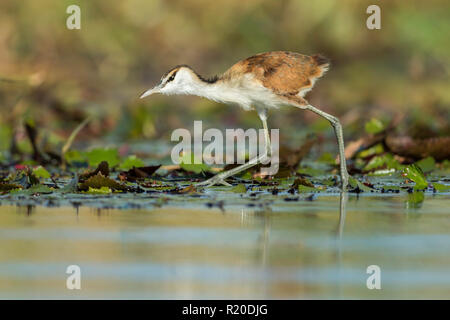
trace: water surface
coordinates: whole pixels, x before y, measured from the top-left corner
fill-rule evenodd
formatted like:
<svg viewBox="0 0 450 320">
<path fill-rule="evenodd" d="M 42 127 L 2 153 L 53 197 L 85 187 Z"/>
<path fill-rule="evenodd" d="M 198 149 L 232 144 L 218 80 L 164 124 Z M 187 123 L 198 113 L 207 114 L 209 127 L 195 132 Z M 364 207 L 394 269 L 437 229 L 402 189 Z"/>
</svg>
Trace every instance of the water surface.
<svg viewBox="0 0 450 320">
<path fill-rule="evenodd" d="M 87 298 L 172 299 L 177 298 L 275 299 L 412 298 L 450 299 L 450 213 L 448 206 L 450 195 L 426 195 L 423 205 L 415 209 L 409 208 L 405 194 L 359 196 L 350 194 L 344 210 L 340 210 L 340 195 L 323 195 L 312 201 L 301 200 L 296 202 L 282 201 L 273 206 L 232 205 L 221 208 L 186 202 L 157 208 L 120 210 L 107 210 L 83 207 L 0 206 L 0 298 Z M 66 285 L 66 267 L 74 264 L 81 267 L 81 290 L 67 290 Z M 367 275 L 366 270 L 369 265 L 378 265 L 381 269 L 381 290 L 369 290 L 366 286 Z"/>
</svg>

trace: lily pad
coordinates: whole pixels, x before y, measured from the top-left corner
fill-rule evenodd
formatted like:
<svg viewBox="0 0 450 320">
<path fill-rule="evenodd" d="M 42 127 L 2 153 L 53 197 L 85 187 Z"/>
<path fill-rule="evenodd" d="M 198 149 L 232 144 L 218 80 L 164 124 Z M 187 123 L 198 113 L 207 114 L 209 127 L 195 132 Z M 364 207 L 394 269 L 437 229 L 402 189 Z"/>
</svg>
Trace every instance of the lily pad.
<svg viewBox="0 0 450 320">
<path fill-rule="evenodd" d="M 247 191 L 247 190 L 244 184 L 239 184 L 237 185 L 230 190 L 231 192 L 238 193 L 246 193 Z"/>
<path fill-rule="evenodd" d="M 416 162 L 416 165 L 421 168 L 423 172 L 427 173 L 432 171 L 435 167 L 436 162 L 435 162 L 434 158 L 430 156 L 431 157 L 428 157 Z"/>
<path fill-rule="evenodd" d="M 39 166 L 33 170 L 33 174 L 38 178 L 42 178 L 47 179 L 51 177 L 50 173 L 43 167 L 41 166 Z"/>
<path fill-rule="evenodd" d="M 101 172 L 100 172 L 96 175 L 91 177 L 84 182 L 79 184 L 79 189 L 83 191 L 86 191 L 90 189 L 88 188 L 100 189 L 103 187 L 107 187 L 114 190 L 118 190 L 123 191 L 127 190 L 127 187 L 110 178 L 103 176 Z"/>
<path fill-rule="evenodd" d="M 439 183 L 432 183 L 432 185 L 437 192 L 446 192 L 450 191 L 450 185 L 446 185 Z"/>
<path fill-rule="evenodd" d="M 22 186 L 17 184 L 9 183 L 0 183 L 0 192 L 8 192 L 12 190 L 18 189 L 22 189 Z"/>
<path fill-rule="evenodd" d="M 84 192 L 90 194 L 108 194 L 112 193 L 112 190 L 108 187 L 95 188 L 89 187 L 88 191 Z"/>
<path fill-rule="evenodd" d="M 371 171 L 375 169 L 382 168 L 393 169 L 397 170 L 401 168 L 402 166 L 393 156 L 392 154 L 388 153 L 386 153 L 386 154 L 373 157 L 366 165 L 363 169 L 365 171 Z"/>
<path fill-rule="evenodd" d="M 120 162 L 119 154 L 117 149 L 113 148 L 98 148 L 90 151 L 86 153 L 86 155 L 89 165 L 95 167 L 99 165 L 102 161 L 104 161 L 108 162 L 109 166 L 113 167 L 119 164 Z"/>
<path fill-rule="evenodd" d="M 144 163 L 141 159 L 138 158 L 134 155 L 129 155 L 120 165 L 120 169 L 123 170 L 129 170 L 133 168 L 134 167 L 144 167 L 145 164 Z"/>
<path fill-rule="evenodd" d="M 349 186 L 350 184 L 351 188 L 356 189 L 363 192 L 371 192 L 372 190 L 373 189 L 365 185 L 356 179 L 352 177 L 349 177 Z"/>
<path fill-rule="evenodd" d="M 413 164 L 404 168 L 402 175 L 415 182 L 415 186 L 414 189 L 419 190 L 427 188 L 428 184 L 428 183 L 420 167 L 415 164 Z"/>
<path fill-rule="evenodd" d="M 20 190 L 12 190 L 9 194 L 24 195 L 43 194 L 50 194 L 54 192 L 56 190 L 54 189 L 44 185 L 34 185 L 30 187 L 31 188 Z"/>
<path fill-rule="evenodd" d="M 327 174 L 325 170 L 309 167 L 302 167 L 298 169 L 297 172 L 298 173 L 306 175 L 315 177 L 316 176 L 320 176 L 325 175 Z"/>
<path fill-rule="evenodd" d="M 320 190 L 314 187 L 307 186 L 303 185 L 298 185 L 298 187 L 297 188 L 300 193 L 307 193 L 316 192 L 320 192 Z"/>
<path fill-rule="evenodd" d="M 379 133 L 385 129 L 385 127 L 383 123 L 379 120 L 375 118 L 373 118 L 365 124 L 365 130 L 366 132 L 371 134 L 375 134 Z"/>
</svg>

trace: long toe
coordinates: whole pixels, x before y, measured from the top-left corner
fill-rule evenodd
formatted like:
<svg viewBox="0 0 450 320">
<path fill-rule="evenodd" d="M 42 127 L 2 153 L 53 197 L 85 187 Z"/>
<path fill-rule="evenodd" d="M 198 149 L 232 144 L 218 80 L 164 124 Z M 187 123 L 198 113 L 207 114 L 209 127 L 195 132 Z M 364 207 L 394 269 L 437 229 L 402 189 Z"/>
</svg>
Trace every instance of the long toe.
<svg viewBox="0 0 450 320">
<path fill-rule="evenodd" d="M 200 186 L 209 187 L 214 185 L 219 184 L 227 186 L 233 186 L 227 182 L 222 178 L 218 176 L 215 176 L 211 178 L 201 182 L 197 183 L 196 186 Z"/>
</svg>

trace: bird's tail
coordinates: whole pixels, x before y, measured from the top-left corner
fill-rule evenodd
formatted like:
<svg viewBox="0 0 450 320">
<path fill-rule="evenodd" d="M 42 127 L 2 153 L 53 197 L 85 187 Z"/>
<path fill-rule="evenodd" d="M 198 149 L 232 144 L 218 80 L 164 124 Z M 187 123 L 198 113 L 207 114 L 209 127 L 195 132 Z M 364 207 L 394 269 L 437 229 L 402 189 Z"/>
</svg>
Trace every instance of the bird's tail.
<svg viewBox="0 0 450 320">
<path fill-rule="evenodd" d="M 329 69 L 330 65 L 330 60 L 326 57 L 321 54 L 316 54 L 312 56 L 312 58 L 316 65 L 321 71 L 320 76 L 322 75 Z"/>
</svg>

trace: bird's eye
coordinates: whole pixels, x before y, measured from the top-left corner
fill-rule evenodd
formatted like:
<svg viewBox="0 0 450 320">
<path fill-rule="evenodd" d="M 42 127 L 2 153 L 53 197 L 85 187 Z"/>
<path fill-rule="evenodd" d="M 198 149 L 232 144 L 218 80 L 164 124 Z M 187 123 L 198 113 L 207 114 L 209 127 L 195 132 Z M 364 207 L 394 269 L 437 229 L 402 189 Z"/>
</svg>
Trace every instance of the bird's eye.
<svg viewBox="0 0 450 320">
<path fill-rule="evenodd" d="M 174 80 L 175 79 L 175 75 L 170 76 L 172 77 L 168 77 L 170 78 L 166 81 L 169 82 L 170 82 Z"/>
</svg>

